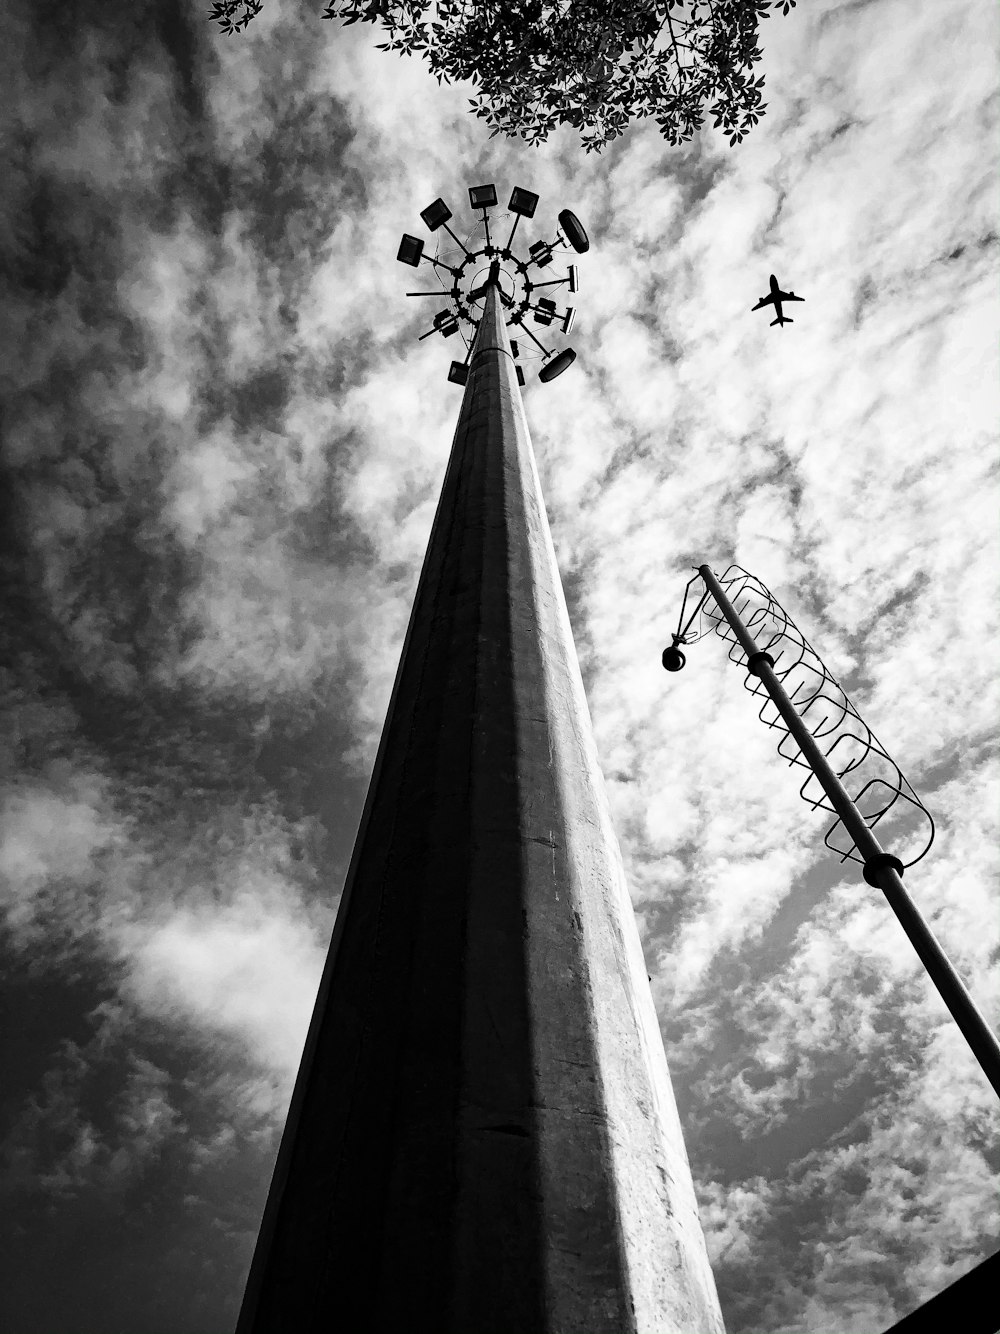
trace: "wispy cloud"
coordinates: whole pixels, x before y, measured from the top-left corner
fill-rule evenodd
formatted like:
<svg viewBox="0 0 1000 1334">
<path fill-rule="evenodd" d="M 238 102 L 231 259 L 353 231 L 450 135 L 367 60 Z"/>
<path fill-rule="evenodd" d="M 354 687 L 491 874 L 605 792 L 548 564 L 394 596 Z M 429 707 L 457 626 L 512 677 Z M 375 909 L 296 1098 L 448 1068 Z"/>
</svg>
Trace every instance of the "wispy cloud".
<svg viewBox="0 0 1000 1334">
<path fill-rule="evenodd" d="M 220 1329 L 232 1320 L 402 638 L 458 406 L 441 340 L 414 340 L 430 323 L 392 254 L 437 194 L 463 214 L 466 185 L 489 179 L 541 193 L 536 234 L 554 233 L 557 208 L 571 206 L 589 226 L 572 374 L 524 393 L 599 743 L 731 1332 L 883 1329 L 994 1246 L 997 1118 L 980 1077 L 880 895 L 817 851 L 822 832 L 716 639 L 693 645 L 685 672 L 667 678 L 658 664 L 693 563 L 740 561 L 774 588 L 934 810 L 939 841 L 906 880 L 987 1010 L 998 1014 L 995 715 L 996 555 L 993 540 L 995 377 L 994 74 L 978 6 L 818 4 L 767 29 L 768 116 L 737 151 L 713 137 L 673 152 L 647 127 L 587 159 L 567 132 L 537 151 L 483 137 L 461 87 L 437 87 L 420 64 L 375 52 L 364 24 L 345 30 L 272 0 L 241 40 L 218 41 L 194 9 L 104 7 L 72 34 L 15 5 L 0 66 L 18 97 L 4 103 L 2 456 L 11 513 L 0 556 L 7 605 L 3 721 L 10 744 L 0 777 L 4 950 L 43 1029 L 5 1094 L 7 1186 L 17 1227 L 40 1228 L 44 1200 L 60 1200 L 68 1254 L 89 1230 L 131 1275 L 120 1296 L 98 1291 L 81 1266 L 68 1286 L 131 1328 Z M 786 330 L 748 314 L 771 270 L 807 298 Z M 153 1202 L 130 1241 L 108 1221 L 138 1183 Z M 58 1329 L 66 1317 L 26 1280 L 16 1296 Z M 193 1275 L 176 1301 L 155 1288 L 152 1271 Z"/>
</svg>

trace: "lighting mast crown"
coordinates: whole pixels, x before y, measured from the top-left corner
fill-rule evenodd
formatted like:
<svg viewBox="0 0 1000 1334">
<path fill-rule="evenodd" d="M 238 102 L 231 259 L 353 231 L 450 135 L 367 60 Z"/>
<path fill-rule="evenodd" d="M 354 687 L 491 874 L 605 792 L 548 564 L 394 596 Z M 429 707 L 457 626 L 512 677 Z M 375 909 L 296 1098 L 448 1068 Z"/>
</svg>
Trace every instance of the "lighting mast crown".
<svg viewBox="0 0 1000 1334">
<path fill-rule="evenodd" d="M 505 215 L 514 219 L 505 243 L 497 246 L 490 230 L 490 212 L 499 201 L 494 183 L 469 187 L 469 205 L 482 216 L 464 242 L 448 225 L 454 214 L 441 197 L 419 213 L 429 232 L 446 231 L 455 245 L 443 253 L 440 247 L 434 256 L 424 253 L 424 240 L 404 233 L 396 259 L 415 268 L 425 261 L 431 265 L 442 286 L 436 289 L 408 292 L 406 296 L 433 296 L 449 302 L 433 316 L 432 325 L 420 338 L 438 333 L 447 338 L 458 332 L 466 344 L 466 358 L 451 363 L 447 379 L 460 384 L 467 383 L 474 335 L 488 288 L 494 285 L 507 312 L 506 325 L 517 326 L 540 349 L 543 362 L 538 379 L 547 383 L 563 372 L 577 358 L 574 350 L 568 347 L 559 352 L 543 344 L 525 324 L 530 312 L 534 323 L 546 327 L 557 324 L 565 335 L 574 327 L 576 311 L 572 305 L 560 310 L 554 297 L 538 294 L 543 289 L 566 286 L 571 294 L 580 290 L 578 265 L 569 263 L 565 276 L 537 282 L 537 272 L 551 264 L 555 253 L 561 246 L 583 254 L 590 248 L 586 230 L 575 214 L 565 208 L 558 214 L 559 228 L 551 241 L 539 240 L 529 246 L 526 261 L 515 255 L 511 247 L 521 218 L 533 218 L 540 196 L 519 186 L 513 189 Z M 474 250 L 469 246 L 481 227 L 486 242 Z M 524 371 L 517 365 L 518 382 L 524 384 Z M 517 342 L 511 343 L 516 358 L 520 355 Z M 472 326 L 467 335 L 464 325 Z"/>
</svg>

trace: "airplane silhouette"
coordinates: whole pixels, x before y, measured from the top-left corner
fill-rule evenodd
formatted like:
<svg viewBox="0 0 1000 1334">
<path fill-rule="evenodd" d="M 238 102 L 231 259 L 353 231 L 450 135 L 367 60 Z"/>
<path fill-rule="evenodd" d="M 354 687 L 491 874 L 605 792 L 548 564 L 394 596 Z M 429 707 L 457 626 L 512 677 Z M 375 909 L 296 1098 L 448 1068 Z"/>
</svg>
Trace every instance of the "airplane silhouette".
<svg viewBox="0 0 1000 1334">
<path fill-rule="evenodd" d="M 801 301 L 805 299 L 795 295 L 794 292 L 782 292 L 775 277 L 772 273 L 769 278 L 770 291 L 769 295 L 762 297 L 751 310 L 755 311 L 768 304 L 773 304 L 776 312 L 776 319 L 771 322 L 771 328 L 775 325 L 782 326 L 786 323 L 795 322 L 789 317 L 783 316 L 782 307 L 782 301 Z"/>
</svg>

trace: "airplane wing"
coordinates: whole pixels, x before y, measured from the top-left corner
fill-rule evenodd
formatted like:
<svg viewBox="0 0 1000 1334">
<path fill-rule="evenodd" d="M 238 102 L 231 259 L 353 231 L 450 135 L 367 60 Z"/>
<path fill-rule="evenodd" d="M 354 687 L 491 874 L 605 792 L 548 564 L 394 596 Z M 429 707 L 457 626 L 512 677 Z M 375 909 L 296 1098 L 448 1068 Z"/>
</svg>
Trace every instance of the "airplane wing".
<svg viewBox="0 0 1000 1334">
<path fill-rule="evenodd" d="M 779 290 L 778 297 L 783 301 L 804 301 L 804 298 L 799 297 L 792 293 L 785 292 Z"/>
<path fill-rule="evenodd" d="M 761 298 L 756 305 L 751 308 L 751 311 L 755 311 L 769 304 L 773 304 L 774 300 L 772 296 L 768 295 L 768 296 Z"/>
</svg>

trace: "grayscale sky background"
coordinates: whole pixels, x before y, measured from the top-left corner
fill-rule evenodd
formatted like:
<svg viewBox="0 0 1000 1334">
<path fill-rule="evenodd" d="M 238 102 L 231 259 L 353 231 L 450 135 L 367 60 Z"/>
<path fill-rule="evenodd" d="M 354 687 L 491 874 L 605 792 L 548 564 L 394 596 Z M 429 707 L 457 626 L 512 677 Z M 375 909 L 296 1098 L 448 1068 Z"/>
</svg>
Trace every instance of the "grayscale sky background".
<svg viewBox="0 0 1000 1334">
<path fill-rule="evenodd" d="M 675 150 L 644 126 L 596 157 L 566 131 L 538 150 L 499 140 L 466 111 L 469 88 L 439 88 L 420 63 L 375 52 L 373 30 L 321 22 L 321 1 L 270 0 L 244 37 L 222 39 L 201 0 L 9 0 L 0 47 L 2 150 L 2 770 L 0 784 L 4 1079 L 0 1096 L 0 1301 L 9 1334 L 226 1334 L 232 1328 L 460 400 L 445 374 L 457 340 L 418 339 L 428 306 L 403 297 L 415 274 L 393 262 L 399 237 L 439 193 L 465 219 L 467 184 L 524 185 L 542 198 L 524 241 L 554 233 L 557 210 L 572 207 L 589 227 L 572 369 L 547 387 L 530 377 L 524 398 L 729 1334 L 875 1334 L 997 1248 L 997 1104 L 879 894 L 822 849 L 823 819 L 808 810 L 717 639 L 696 645 L 678 677 L 658 665 L 692 562 L 737 560 L 771 585 L 833 667 L 938 819 L 938 843 L 907 881 L 992 1020 L 998 1017 L 997 797 L 996 276 L 997 10 L 985 0 L 810 0 L 764 24 L 767 117 L 737 149 L 714 130 Z M 749 312 L 773 273 L 808 299 L 784 330 Z"/>
</svg>

